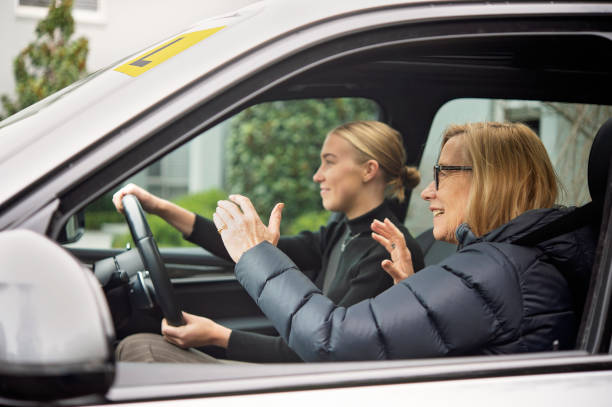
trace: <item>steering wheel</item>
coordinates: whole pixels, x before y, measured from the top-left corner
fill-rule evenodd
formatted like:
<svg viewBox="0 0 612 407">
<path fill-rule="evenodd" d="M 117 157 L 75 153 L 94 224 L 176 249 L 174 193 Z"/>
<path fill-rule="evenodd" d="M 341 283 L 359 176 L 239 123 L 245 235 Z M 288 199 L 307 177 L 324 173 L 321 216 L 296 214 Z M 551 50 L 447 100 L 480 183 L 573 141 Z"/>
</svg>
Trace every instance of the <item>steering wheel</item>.
<svg viewBox="0 0 612 407">
<path fill-rule="evenodd" d="M 185 324 L 181 311 L 176 302 L 174 292 L 164 264 L 140 203 L 134 195 L 129 194 L 124 196 L 122 200 L 125 216 L 133 239 L 136 245 L 142 261 L 152 280 L 155 291 L 156 302 L 160 307 L 164 316 L 170 325 L 179 326 Z"/>
</svg>

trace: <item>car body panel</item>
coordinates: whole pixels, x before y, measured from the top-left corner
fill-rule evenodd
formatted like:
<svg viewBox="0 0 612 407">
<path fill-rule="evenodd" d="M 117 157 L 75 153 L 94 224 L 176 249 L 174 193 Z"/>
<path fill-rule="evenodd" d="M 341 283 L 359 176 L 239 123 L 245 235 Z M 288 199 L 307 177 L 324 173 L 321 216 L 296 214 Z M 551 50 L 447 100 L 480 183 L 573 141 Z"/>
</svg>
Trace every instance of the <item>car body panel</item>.
<svg viewBox="0 0 612 407">
<path fill-rule="evenodd" d="M 571 381 L 579 377 L 588 378 L 575 383 L 572 389 L 580 388 L 587 392 L 591 386 L 599 388 L 588 401 L 605 400 L 612 390 L 605 387 L 610 379 L 609 364 L 612 360 L 609 355 L 593 357 L 579 352 L 500 356 L 485 359 L 461 357 L 448 360 L 430 359 L 407 361 L 367 362 L 354 362 L 326 364 L 250 365 L 190 365 L 168 364 L 146 365 L 125 362 L 118 364 L 115 384 L 107 396 L 112 401 L 123 401 L 143 399 L 144 395 L 161 400 L 170 397 L 210 397 L 255 392 L 269 392 L 284 394 L 294 400 L 300 400 L 298 395 L 305 391 L 312 391 L 311 397 L 320 397 L 327 404 L 339 388 L 354 389 L 361 388 L 370 389 L 380 397 L 389 385 L 397 385 L 396 390 L 408 397 L 414 391 L 418 393 L 426 382 L 439 390 L 439 402 L 452 400 L 462 406 L 479 395 L 466 396 L 477 389 L 489 404 L 493 398 L 496 404 L 502 402 L 501 393 L 535 391 L 529 384 L 533 381 L 539 381 L 548 390 L 555 388 L 557 393 Z M 568 368 L 579 366 L 587 360 L 600 366 L 591 372 L 568 373 Z M 390 401 L 390 405 L 403 404 L 407 398 Z M 529 398 L 519 395 L 526 405 L 533 405 Z M 552 397 L 550 393 L 538 388 L 536 393 Z M 346 399 L 359 403 L 360 398 L 351 396 Z M 450 393 L 457 392 L 457 398 L 447 395 L 446 388 Z M 144 368 L 149 370 L 147 374 L 141 374 Z M 471 389 L 466 394 L 460 389 Z M 559 388 L 554 383 L 564 383 Z M 444 386 L 449 383 L 456 383 L 448 387 Z M 233 381 L 226 378 L 241 379 Z"/>
<path fill-rule="evenodd" d="M 317 83 L 317 74 L 341 73 L 314 69 L 359 51 L 377 52 L 376 43 L 344 46 L 341 39 L 399 27 L 406 32 L 421 23 L 444 26 L 435 34 L 416 32 L 413 37 L 399 36 L 397 42 L 423 42 L 427 47 L 456 38 L 499 40 L 536 30 L 539 36 L 612 38 L 606 30 L 559 28 L 568 19 L 612 18 L 612 2 L 459 2 L 354 0 L 341 2 L 281 0 L 257 3 L 243 10 L 193 25 L 185 33 L 225 25 L 223 29 L 134 78 L 114 69 L 148 54 L 179 37 L 180 33 L 143 50 L 0 123 L 0 184 L 0 230 L 26 228 L 56 239 L 67 218 L 102 193 L 212 125 L 256 101 L 305 95 L 334 96 L 337 88 L 308 88 L 290 80 L 313 71 L 311 83 Z M 391 405 L 415 402 L 437 405 L 543 404 L 572 405 L 588 401 L 590 405 L 605 405 L 612 397 L 612 360 L 609 355 L 591 355 L 592 347 L 584 345 L 582 351 L 500 357 L 303 365 L 235 366 L 136 365 L 117 363 L 118 377 L 102 404 L 175 405 L 266 403 L 329 403 L 344 399 L 359 406 L 383 401 Z M 574 77 L 566 65 L 545 70 L 497 64 L 505 56 L 476 55 L 494 66 L 484 77 L 470 78 L 470 59 L 465 63 L 464 80 L 484 83 L 481 87 L 461 88 L 460 77 L 443 76 L 457 68 L 444 59 L 429 77 L 427 60 L 386 62 L 405 64 L 407 69 L 423 64 L 415 82 L 440 82 L 437 89 L 447 91 L 438 97 L 411 82 L 408 87 L 417 97 L 406 97 L 405 88 L 389 89 L 387 104 L 402 104 L 405 110 L 386 111 L 390 123 L 398 123 L 415 132 L 408 137 L 413 161 L 421 159 L 422 143 L 436 110 L 451 97 L 539 96 L 552 89 L 551 99 L 560 94 L 562 101 L 588 101 L 593 92 L 575 93 L 557 78 Z M 173 281 L 184 309 L 257 330 L 266 328 L 254 305 L 230 274 L 231 265 L 203 252 L 161 250 L 171 271 L 197 270 L 202 275 Z M 598 331 L 587 324 L 585 336 L 598 343 L 597 352 L 609 353 L 610 271 L 610 230 L 603 227 L 597 285 L 593 289 L 598 319 Z M 67 249 L 87 266 L 112 252 Z M 500 31 L 489 39 L 487 30 L 467 24 L 475 21 L 501 25 Z M 385 72 L 384 59 L 378 71 L 368 71 L 371 66 L 351 66 L 368 78 Z M 554 29 L 534 29 L 536 18 L 549 19 L 557 23 Z M 605 79 L 609 66 L 583 73 Z M 301 59 L 309 51 L 315 54 L 326 44 L 337 49 Z M 517 27 L 502 27 L 506 19 L 515 19 Z M 532 93 L 527 87 L 546 82 Z M 392 34 L 380 42 L 393 43 Z M 350 84 L 340 90 L 351 95 Z M 497 74 L 505 80 L 491 80 Z M 451 59 L 462 56 L 449 53 Z"/>
<path fill-rule="evenodd" d="M 611 393 L 609 389 L 612 385 L 612 372 L 590 372 L 547 375 L 510 377 L 418 383 L 336 388 L 332 389 L 292 391 L 200 398 L 192 398 L 116 404 L 122 406 L 163 407 L 168 406 L 184 407 L 195 406 L 241 406 L 247 404 L 273 406 L 285 406 L 289 404 L 299 406 L 328 405 L 350 400 L 351 406 L 370 406 L 381 402 L 389 406 L 400 406 L 409 403 L 445 407 L 451 404 L 458 407 L 488 407 L 492 405 L 503 407 L 555 405 L 559 407 L 586 404 L 590 406 L 608 406 Z"/>
</svg>

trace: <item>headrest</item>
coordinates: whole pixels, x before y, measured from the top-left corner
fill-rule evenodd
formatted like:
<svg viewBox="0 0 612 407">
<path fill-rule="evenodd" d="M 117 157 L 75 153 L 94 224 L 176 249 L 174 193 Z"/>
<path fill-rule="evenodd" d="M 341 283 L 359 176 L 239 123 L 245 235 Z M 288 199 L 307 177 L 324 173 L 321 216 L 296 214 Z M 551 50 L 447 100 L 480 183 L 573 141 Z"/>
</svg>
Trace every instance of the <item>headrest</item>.
<svg viewBox="0 0 612 407">
<path fill-rule="evenodd" d="M 588 164 L 588 181 L 589 191 L 593 202 L 602 205 L 605 198 L 605 194 L 608 178 L 612 153 L 612 117 L 601 126 L 594 139 L 590 152 Z"/>
</svg>

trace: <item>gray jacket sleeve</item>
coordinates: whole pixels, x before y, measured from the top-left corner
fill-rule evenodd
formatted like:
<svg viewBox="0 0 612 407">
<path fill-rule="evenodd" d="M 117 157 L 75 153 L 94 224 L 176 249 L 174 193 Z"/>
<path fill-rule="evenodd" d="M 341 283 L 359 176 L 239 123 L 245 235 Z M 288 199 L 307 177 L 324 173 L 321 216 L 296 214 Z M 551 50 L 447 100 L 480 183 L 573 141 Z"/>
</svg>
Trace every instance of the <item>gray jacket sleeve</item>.
<svg viewBox="0 0 612 407">
<path fill-rule="evenodd" d="M 264 242 L 246 252 L 235 267 L 237 278 L 293 350 L 305 361 L 397 359 L 473 353 L 481 348 L 494 336 L 510 329 L 500 324 L 496 316 L 499 312 L 496 298 L 486 298 L 479 286 L 481 277 L 486 284 L 488 270 L 494 269 L 499 260 L 487 256 L 469 255 L 458 259 L 456 271 L 445 265 L 429 267 L 394 286 L 374 298 L 363 301 L 347 308 L 336 306 L 328 299 L 301 273 L 290 259 L 271 244 Z M 503 297 L 516 294 L 516 279 L 508 278 L 496 292 Z M 467 277 L 462 268 L 473 268 L 476 263 L 485 272 Z M 508 321 L 507 325 L 518 322 Z"/>
</svg>

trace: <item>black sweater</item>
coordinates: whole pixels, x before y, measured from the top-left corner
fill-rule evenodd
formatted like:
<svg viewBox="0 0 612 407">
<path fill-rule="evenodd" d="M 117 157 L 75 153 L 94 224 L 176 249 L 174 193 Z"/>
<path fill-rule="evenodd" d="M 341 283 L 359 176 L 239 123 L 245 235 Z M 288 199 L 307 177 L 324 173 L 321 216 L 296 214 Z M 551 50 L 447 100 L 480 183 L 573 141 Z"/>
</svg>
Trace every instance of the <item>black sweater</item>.
<svg viewBox="0 0 612 407">
<path fill-rule="evenodd" d="M 370 237 L 370 224 L 375 219 L 382 220 L 386 217 L 403 231 L 408 248 L 411 252 L 415 271 L 424 267 L 423 257 L 420 248 L 404 226 L 400 224 L 385 202 L 378 207 L 360 217 L 350 220 L 343 216 L 314 232 L 305 231 L 295 236 L 281 237 L 277 247 L 293 260 L 298 267 L 311 279 L 318 288 L 322 288 L 331 251 L 348 227 L 350 236 L 354 236 L 347 245 L 339 260 L 337 272 L 326 295 L 337 305 L 347 307 L 368 298 L 374 297 L 392 285 L 392 280 L 382 268 L 380 262 L 389 257 L 385 249 Z M 289 348 L 285 341 L 280 337 L 233 330 L 230 336 L 227 352 L 228 359 L 264 363 L 301 362 L 301 358 Z M 188 240 L 201 246 L 219 257 L 230 259 L 213 222 L 197 215 L 193 231 Z"/>
</svg>

